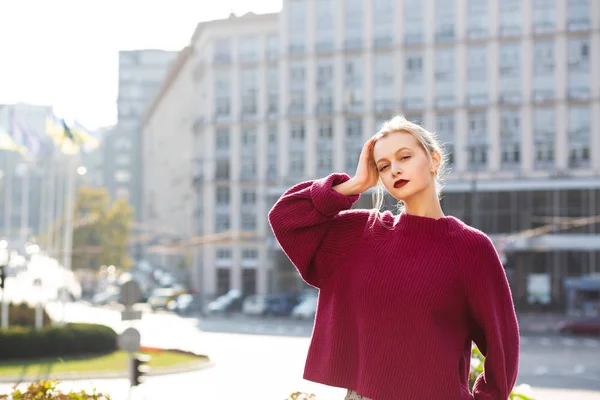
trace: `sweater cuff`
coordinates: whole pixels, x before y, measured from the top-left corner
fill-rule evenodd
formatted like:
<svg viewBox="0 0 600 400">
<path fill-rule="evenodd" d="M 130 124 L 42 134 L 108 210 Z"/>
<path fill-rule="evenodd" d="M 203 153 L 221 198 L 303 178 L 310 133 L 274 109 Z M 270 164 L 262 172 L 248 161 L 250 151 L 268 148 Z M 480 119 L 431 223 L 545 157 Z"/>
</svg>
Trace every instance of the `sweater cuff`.
<svg viewBox="0 0 600 400">
<path fill-rule="evenodd" d="M 344 210 L 350 209 L 355 202 L 359 199 L 360 195 L 355 195 L 347 196 L 332 190 L 332 187 L 347 181 L 351 178 L 346 173 L 335 173 L 318 180 L 315 180 L 311 186 L 310 191 L 311 198 L 314 206 L 321 214 L 328 216 L 334 216 Z"/>
</svg>

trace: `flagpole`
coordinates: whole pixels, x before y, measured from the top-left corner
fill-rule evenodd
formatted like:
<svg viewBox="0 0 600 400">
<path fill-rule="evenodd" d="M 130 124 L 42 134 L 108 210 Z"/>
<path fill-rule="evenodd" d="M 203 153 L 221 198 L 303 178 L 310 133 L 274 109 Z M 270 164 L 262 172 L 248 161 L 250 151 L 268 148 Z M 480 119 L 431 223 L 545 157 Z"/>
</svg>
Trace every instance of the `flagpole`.
<svg viewBox="0 0 600 400">
<path fill-rule="evenodd" d="M 54 210 L 55 204 L 55 185 L 56 177 L 55 152 L 53 151 L 50 159 L 49 172 L 47 196 L 47 204 L 42 213 L 44 216 L 46 222 L 45 233 L 45 247 L 50 256 L 52 256 L 54 251 L 53 248 L 53 233 L 52 228 L 54 224 L 55 214 Z M 43 230 L 39 231 L 43 233 Z"/>
<path fill-rule="evenodd" d="M 12 188 L 13 172 L 8 162 L 7 167 L 5 173 L 5 209 L 4 211 L 5 215 L 5 223 L 6 237 L 9 243 L 12 239 L 11 235 L 12 225 Z"/>
<path fill-rule="evenodd" d="M 61 208 L 64 202 L 65 178 L 63 174 L 62 162 L 64 161 L 64 157 L 60 154 L 57 165 L 56 184 L 56 191 L 57 195 L 56 200 L 56 208 L 55 229 L 53 235 L 53 250 L 52 257 L 58 260 L 60 256 L 61 232 L 60 228 L 64 227 L 64 216 Z"/>
<path fill-rule="evenodd" d="M 29 223 L 29 213 L 30 195 L 29 191 L 30 187 L 30 167 L 27 161 L 19 165 L 21 172 L 21 182 L 22 186 L 21 195 L 21 203 L 20 236 L 21 244 L 24 245 L 27 241 L 28 237 Z"/>
<path fill-rule="evenodd" d="M 75 186 L 77 162 L 77 155 L 69 155 L 67 162 L 67 168 L 66 183 L 67 189 L 65 206 L 64 210 L 65 218 L 64 216 L 65 224 L 64 229 L 62 263 L 65 270 L 65 275 L 71 271 L 71 256 L 72 250 L 74 206 L 75 202 Z M 68 294 L 66 284 L 65 285 L 62 292 L 62 300 L 63 302 L 61 323 L 65 324 L 66 310 L 66 305 Z"/>
</svg>

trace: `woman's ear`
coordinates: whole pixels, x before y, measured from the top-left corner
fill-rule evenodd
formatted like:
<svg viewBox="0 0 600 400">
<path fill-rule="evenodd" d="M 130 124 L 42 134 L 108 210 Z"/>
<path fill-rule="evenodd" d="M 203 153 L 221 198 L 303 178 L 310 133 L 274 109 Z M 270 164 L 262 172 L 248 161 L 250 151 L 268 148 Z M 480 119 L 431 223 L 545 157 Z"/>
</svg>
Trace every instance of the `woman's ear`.
<svg viewBox="0 0 600 400">
<path fill-rule="evenodd" d="M 434 150 L 431 155 L 431 173 L 435 175 L 436 173 L 437 175 L 441 162 L 441 155 L 439 151 L 435 150 Z"/>
</svg>

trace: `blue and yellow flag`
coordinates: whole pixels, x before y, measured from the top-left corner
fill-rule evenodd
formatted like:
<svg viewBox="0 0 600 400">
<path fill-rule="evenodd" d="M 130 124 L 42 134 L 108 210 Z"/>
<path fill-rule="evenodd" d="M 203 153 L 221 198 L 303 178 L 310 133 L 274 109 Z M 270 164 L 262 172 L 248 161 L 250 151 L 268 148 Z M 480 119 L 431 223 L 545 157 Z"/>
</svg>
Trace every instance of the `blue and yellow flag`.
<svg viewBox="0 0 600 400">
<path fill-rule="evenodd" d="M 47 117 L 46 126 L 46 132 L 60 148 L 65 154 L 73 154 L 79 152 L 82 147 L 86 150 L 90 150 L 98 147 L 99 141 L 91 134 L 82 125 L 75 121 L 73 125 L 69 126 L 64 119 L 58 119 L 53 114 Z"/>
</svg>

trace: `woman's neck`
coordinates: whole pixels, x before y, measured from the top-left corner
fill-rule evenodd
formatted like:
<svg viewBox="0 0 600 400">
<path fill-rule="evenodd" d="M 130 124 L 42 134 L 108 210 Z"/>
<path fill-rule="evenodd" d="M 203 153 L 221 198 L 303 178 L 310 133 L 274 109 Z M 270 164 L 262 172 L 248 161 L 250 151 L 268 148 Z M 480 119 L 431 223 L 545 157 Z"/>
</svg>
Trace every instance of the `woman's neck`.
<svg viewBox="0 0 600 400">
<path fill-rule="evenodd" d="M 436 193 L 433 196 L 429 193 L 422 192 L 422 193 L 404 201 L 404 208 L 405 212 L 411 215 L 438 219 L 445 216 Z"/>
</svg>

